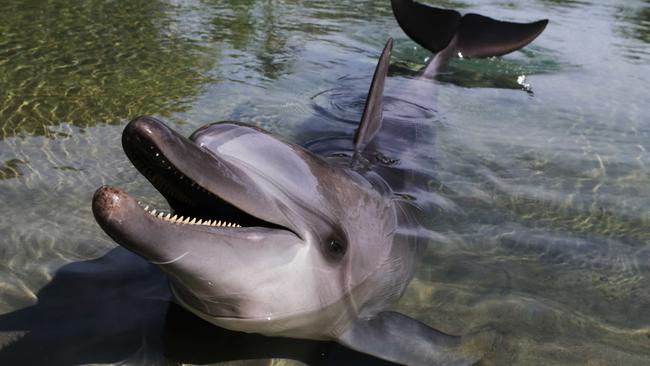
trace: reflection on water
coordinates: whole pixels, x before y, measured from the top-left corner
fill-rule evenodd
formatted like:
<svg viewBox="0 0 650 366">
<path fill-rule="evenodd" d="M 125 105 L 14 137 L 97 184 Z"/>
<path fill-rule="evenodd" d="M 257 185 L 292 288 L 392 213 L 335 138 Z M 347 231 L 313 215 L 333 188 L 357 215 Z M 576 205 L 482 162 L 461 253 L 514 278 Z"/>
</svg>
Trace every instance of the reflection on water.
<svg viewBox="0 0 650 366">
<path fill-rule="evenodd" d="M 16 178 L 22 175 L 21 171 L 20 173 L 19 165 L 27 163 L 19 159 L 10 159 L 2 164 L 2 166 L 0 169 L 0 179 L 7 179 Z"/>
<path fill-rule="evenodd" d="M 205 72 L 216 63 L 216 54 L 208 51 L 197 41 L 178 31 L 177 21 L 169 15 L 174 11 L 169 4 L 149 1 L 136 1 L 125 4 L 101 1 L 74 2 L 66 1 L 13 1 L 3 4 L 4 20 L 0 25 L 0 68 L 2 137 L 16 136 L 23 133 L 49 135 L 48 127 L 64 123 L 85 127 L 101 123 L 117 123 L 135 115 L 147 113 L 167 115 L 187 108 L 203 84 L 211 80 Z"/>
<path fill-rule="evenodd" d="M 36 349 L 55 349 L 93 337 L 75 355 L 56 353 L 58 359 L 90 363 L 111 362 L 133 364 L 166 362 L 155 337 L 164 321 L 164 306 L 140 290 L 158 282 L 158 275 L 109 250 L 115 246 L 96 225 L 90 211 L 90 199 L 97 186 L 110 183 L 155 203 L 163 201 L 128 163 L 119 144 L 124 121 L 141 114 L 165 116 L 186 134 L 206 123 L 224 119 L 246 120 L 298 141 L 329 136 L 351 135 L 359 118 L 376 58 L 387 36 L 395 37 L 394 66 L 385 96 L 394 101 L 409 92 L 398 85 L 431 56 L 408 40 L 393 21 L 388 1 L 152 1 L 151 2 L 5 1 L 0 29 L 0 199 L 4 211 L 0 218 L 0 315 L 0 359 L 40 362 L 30 354 Z M 502 341 L 485 359 L 486 364 L 608 364 L 645 365 L 650 355 L 650 217 L 650 128 L 647 86 L 650 82 L 649 2 L 537 1 L 504 5 L 478 0 L 436 3 L 510 20 L 552 19 L 545 33 L 529 48 L 501 59 L 458 60 L 439 78 L 435 141 L 420 148 L 431 156 L 432 166 L 419 167 L 435 174 L 427 187 L 430 199 L 415 203 L 432 208 L 431 229 L 437 233 L 420 271 L 398 308 L 444 331 L 460 334 L 487 327 L 497 329 Z M 148 303 L 152 310 L 127 320 L 111 335 L 101 331 L 116 317 L 107 306 L 93 308 L 86 292 L 125 311 Z M 108 291 L 88 290 L 103 280 Z M 73 284 L 96 274 L 95 282 Z M 80 262 L 101 257 L 100 262 Z M 79 313 L 64 311 L 69 305 Z M 121 342 L 114 336 L 126 332 Z"/>
<path fill-rule="evenodd" d="M 650 1 L 646 0 L 640 3 L 626 4 L 617 8 L 619 21 L 619 29 L 623 36 L 627 40 L 621 40 L 624 54 L 630 59 L 637 62 L 647 62 L 650 58 L 650 51 L 648 45 L 650 42 Z M 630 42 L 629 39 L 637 39 L 643 43 L 634 42 Z"/>
</svg>

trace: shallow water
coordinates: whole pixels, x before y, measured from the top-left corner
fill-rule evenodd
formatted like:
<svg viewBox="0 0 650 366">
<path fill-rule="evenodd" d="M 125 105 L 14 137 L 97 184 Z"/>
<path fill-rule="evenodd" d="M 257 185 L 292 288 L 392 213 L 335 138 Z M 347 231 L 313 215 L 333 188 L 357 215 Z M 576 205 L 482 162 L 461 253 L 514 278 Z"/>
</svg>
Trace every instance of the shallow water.
<svg viewBox="0 0 650 366">
<path fill-rule="evenodd" d="M 159 353 L 158 335 L 166 304 L 165 291 L 158 288 L 159 276 L 131 255 L 114 251 L 115 244 L 97 226 L 90 210 L 91 194 L 102 184 L 116 184 L 136 196 L 164 202 L 127 161 L 119 142 L 126 121 L 143 113 L 160 117 L 187 135 L 201 125 L 220 120 L 249 121 L 298 142 L 311 138 L 316 131 L 352 131 L 359 118 L 376 60 L 387 37 L 395 37 L 394 67 L 386 96 L 399 97 L 398 81 L 422 65 L 430 54 L 407 39 L 394 22 L 388 1 L 158 1 L 105 2 L 101 1 L 4 1 L 0 33 L 0 243 L 0 357 L 16 364 L 175 363 Z M 501 335 L 500 344 L 485 357 L 484 364 L 646 365 L 650 356 L 650 128 L 647 86 L 650 82 L 650 1 L 536 1 L 520 3 L 493 1 L 438 2 L 439 5 L 515 21 L 552 20 L 544 33 L 528 48 L 502 58 L 483 60 L 455 60 L 439 81 L 435 139 L 429 147 L 435 163 L 436 179 L 430 186 L 431 202 L 440 212 L 430 219 L 436 236 L 423 265 L 397 308 L 448 333 L 462 334 L 489 326 Z M 69 266 L 55 275 L 64 265 L 99 258 L 101 266 Z M 138 299 L 120 300 L 137 290 L 150 289 Z M 113 322 L 135 325 L 124 333 L 124 327 L 112 329 Z M 141 319 L 130 312 L 148 314 Z"/>
</svg>

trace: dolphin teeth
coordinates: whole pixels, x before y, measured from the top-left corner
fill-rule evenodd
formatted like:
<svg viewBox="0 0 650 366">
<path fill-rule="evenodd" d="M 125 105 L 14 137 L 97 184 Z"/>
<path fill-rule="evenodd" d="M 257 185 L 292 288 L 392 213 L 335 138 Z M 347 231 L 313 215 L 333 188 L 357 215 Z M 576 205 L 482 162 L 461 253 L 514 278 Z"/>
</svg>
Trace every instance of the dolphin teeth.
<svg viewBox="0 0 650 366">
<path fill-rule="evenodd" d="M 196 223 L 196 225 L 202 225 L 203 224 L 203 220 L 201 219 L 199 219 Z"/>
<path fill-rule="evenodd" d="M 177 215 L 176 214 L 171 217 L 170 221 L 175 222 L 176 222 L 177 219 Z"/>
<path fill-rule="evenodd" d="M 176 221 L 178 223 L 182 223 L 184 219 L 184 216 L 180 216 Z"/>
<path fill-rule="evenodd" d="M 183 222 L 183 224 L 188 224 L 190 220 L 190 217 L 187 217 Z"/>
<path fill-rule="evenodd" d="M 170 217 L 171 217 L 171 213 L 167 213 L 167 215 L 163 218 L 168 221 L 169 221 Z"/>
<path fill-rule="evenodd" d="M 196 224 L 196 218 L 192 218 L 192 220 L 188 223 L 192 225 Z"/>
<path fill-rule="evenodd" d="M 157 217 L 161 219 L 163 218 L 164 214 L 165 213 L 161 211 L 161 213 L 160 211 Z"/>
<path fill-rule="evenodd" d="M 222 226 L 222 222 L 221 221 L 217 221 L 219 222 L 216 224 L 216 226 L 221 227 Z"/>
<path fill-rule="evenodd" d="M 150 213 L 155 216 L 157 211 L 156 209 L 152 209 L 152 211 Z"/>
<path fill-rule="evenodd" d="M 148 211 L 149 206 L 147 204 L 144 208 L 145 211 Z"/>
</svg>

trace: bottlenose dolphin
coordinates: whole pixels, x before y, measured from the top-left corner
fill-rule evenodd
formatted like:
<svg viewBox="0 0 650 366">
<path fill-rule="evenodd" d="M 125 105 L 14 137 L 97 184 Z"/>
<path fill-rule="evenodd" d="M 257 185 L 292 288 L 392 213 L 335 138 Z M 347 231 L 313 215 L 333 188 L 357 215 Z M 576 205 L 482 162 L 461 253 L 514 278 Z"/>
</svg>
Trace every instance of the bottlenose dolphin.
<svg viewBox="0 0 650 366">
<path fill-rule="evenodd" d="M 359 126 L 352 138 L 326 139 L 301 146 L 253 126 L 237 122 L 220 122 L 201 127 L 187 139 L 153 117 L 139 117 L 128 123 L 121 139 L 127 157 L 168 201 L 171 211 L 143 207 L 121 189 L 104 185 L 95 192 L 92 205 L 95 218 L 104 231 L 119 244 L 150 261 L 167 274 L 176 302 L 200 317 L 225 329 L 275 336 L 336 341 L 352 349 L 391 361 L 409 365 L 470 364 L 477 361 L 492 343 L 491 332 L 480 332 L 461 337 L 445 334 L 403 314 L 386 310 L 401 297 L 414 273 L 430 234 L 419 222 L 424 210 L 404 193 L 426 195 L 427 174 L 420 171 L 428 159 L 413 148 L 413 141 L 433 143 L 434 133 L 430 120 L 433 112 L 425 108 L 419 116 L 403 116 L 395 106 L 385 111 L 383 94 L 393 41 L 389 39 L 378 61 Z M 545 27 L 545 22 L 522 26 L 430 7 L 411 2 L 394 0 L 393 7 L 398 21 L 410 36 L 439 55 L 421 72 L 424 79 L 443 67 L 452 54 L 482 57 L 507 53 L 530 42 Z M 435 83 L 414 79 L 415 96 L 427 99 Z M 484 34 L 478 30 L 481 25 L 488 31 Z"/>
</svg>

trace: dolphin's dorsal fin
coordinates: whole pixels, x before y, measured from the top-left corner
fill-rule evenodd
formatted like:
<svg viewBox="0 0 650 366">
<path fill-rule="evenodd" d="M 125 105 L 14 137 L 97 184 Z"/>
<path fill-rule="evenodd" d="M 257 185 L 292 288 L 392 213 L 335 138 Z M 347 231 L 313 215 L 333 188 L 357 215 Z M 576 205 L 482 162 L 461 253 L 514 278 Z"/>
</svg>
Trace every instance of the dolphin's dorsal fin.
<svg viewBox="0 0 650 366">
<path fill-rule="evenodd" d="M 415 2 L 411 0 L 391 0 L 393 12 L 398 23 L 403 30 L 409 37 L 422 46 L 435 53 L 442 51 L 453 56 L 472 57 L 486 57 L 503 55 L 521 48 L 535 39 L 546 27 L 548 20 L 542 20 L 530 23 L 518 23 L 501 21 L 477 14 L 467 14 L 463 16 L 457 11 L 433 7 Z M 453 47 L 454 50 L 444 50 L 448 47 Z"/>
<path fill-rule="evenodd" d="M 338 338 L 338 342 L 352 349 L 386 360 L 404 365 L 419 366 L 442 365 L 473 365 L 481 359 L 485 351 L 491 349 L 499 339 L 494 331 L 486 330 L 470 334 L 462 337 L 445 334 L 403 314 L 391 311 L 384 311 L 371 318 L 359 318 Z"/>
<path fill-rule="evenodd" d="M 389 66 L 391 53 L 393 44 L 393 40 L 389 38 L 383 50 L 376 67 L 371 85 L 368 94 L 363 114 L 358 128 L 354 137 L 354 143 L 355 153 L 361 152 L 377 133 L 381 127 L 382 122 L 383 102 L 383 93 L 385 81 Z"/>
</svg>

